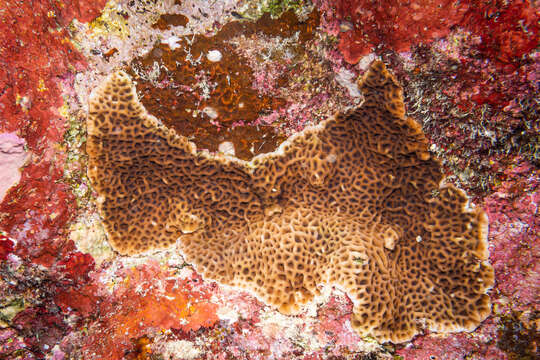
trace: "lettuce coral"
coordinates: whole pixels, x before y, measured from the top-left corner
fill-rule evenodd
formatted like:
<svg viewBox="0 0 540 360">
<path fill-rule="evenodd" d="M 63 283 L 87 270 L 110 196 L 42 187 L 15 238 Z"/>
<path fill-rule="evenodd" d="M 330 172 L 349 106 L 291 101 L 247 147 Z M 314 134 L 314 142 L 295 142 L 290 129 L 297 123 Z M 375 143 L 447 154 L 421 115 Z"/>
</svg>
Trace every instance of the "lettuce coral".
<svg viewBox="0 0 540 360">
<path fill-rule="evenodd" d="M 89 175 L 100 196 L 99 204 L 111 245 L 122 254 L 133 254 L 169 246 L 178 241 L 185 256 L 207 277 L 223 283 L 249 289 L 284 313 L 293 313 L 319 293 L 318 284 L 336 284 L 347 290 L 355 305 L 351 324 L 360 333 L 395 342 L 406 341 L 419 332 L 418 322 L 422 321 L 431 329 L 439 331 L 471 330 L 490 313 L 490 304 L 486 291 L 493 285 L 493 270 L 487 262 L 487 218 L 481 209 L 468 209 L 466 194 L 452 186 L 439 186 L 443 178 L 437 161 L 430 158 L 425 137 L 418 123 L 405 116 L 401 87 L 381 62 L 375 62 L 359 84 L 365 100 L 358 109 L 335 117 L 290 138 L 276 152 L 257 156 L 250 163 L 228 156 L 197 152 L 195 145 L 164 126 L 141 106 L 129 76 L 123 72 L 113 73 L 92 93 L 89 104 L 88 133 Z"/>
</svg>

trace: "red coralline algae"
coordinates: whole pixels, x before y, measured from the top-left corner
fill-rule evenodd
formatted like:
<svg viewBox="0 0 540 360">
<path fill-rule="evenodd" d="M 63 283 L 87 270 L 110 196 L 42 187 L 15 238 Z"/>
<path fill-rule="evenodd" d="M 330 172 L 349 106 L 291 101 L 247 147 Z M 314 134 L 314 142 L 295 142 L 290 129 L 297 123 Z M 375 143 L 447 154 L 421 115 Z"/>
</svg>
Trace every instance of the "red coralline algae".
<svg viewBox="0 0 540 360">
<path fill-rule="evenodd" d="M 8 255 L 8 254 L 12 252 L 14 248 L 14 243 L 8 238 L 4 235 L 0 233 L 0 261 L 2 260 L 6 260 Z"/>
<path fill-rule="evenodd" d="M 450 96 L 455 104 L 463 111 L 469 111 L 476 107 L 487 104 L 495 109 L 508 111 L 514 108 L 513 117 L 519 117 L 519 112 L 523 111 L 527 101 L 538 88 L 538 75 L 534 75 L 540 70 L 534 54 L 529 58 L 517 58 L 510 64 L 505 65 L 506 71 L 500 71 L 501 62 L 476 57 L 478 42 L 469 37 L 462 45 L 459 68 L 452 74 L 447 74 L 451 77 L 453 76 L 455 85 L 445 89 L 443 93 Z M 510 67 L 513 71 L 507 71 Z"/>
<path fill-rule="evenodd" d="M 55 109 L 62 105 L 61 91 L 57 80 L 75 67 L 81 70 L 85 63 L 84 60 L 73 47 L 69 41 L 65 26 L 76 16 L 80 16 L 80 20 L 91 20 L 106 1 L 100 0 L 89 6 L 87 2 L 69 1 L 26 2 L 22 1 L 3 0 L 0 22 L 0 55 L 2 59 L 0 70 L 0 116 L 4 121 L 0 122 L 0 131 L 14 131 L 25 140 L 34 157 L 33 162 L 23 170 L 21 183 L 10 191 L 0 204 L 0 214 L 11 214 L 0 216 L 0 227 L 14 238 L 24 241 L 24 248 L 21 243 L 16 247 L 22 254 L 29 253 L 34 242 L 57 236 L 73 212 L 68 210 L 73 199 L 68 187 L 60 182 L 63 172 L 63 166 L 65 155 L 56 144 L 61 141 L 64 131 L 64 120 L 57 114 Z"/>
<path fill-rule="evenodd" d="M 5 352 L 0 351 L 0 357 L 15 358 L 12 350 L 26 359 L 41 359 L 70 331 L 70 326 L 53 301 L 54 294 L 61 288 L 65 286 L 62 282 L 62 275 L 47 271 L 43 267 L 28 263 L 24 263 L 16 256 L 10 256 L 0 267 L 0 294 L 4 295 L 0 299 L 2 315 L 0 319 L 2 325 L 13 331 L 6 342 L 16 341 L 22 343 L 22 347 L 18 349 L 7 347 Z M 7 334 L 11 332 L 3 332 Z"/>
<path fill-rule="evenodd" d="M 94 294 L 102 294 L 94 305 L 99 318 L 89 327 L 86 335 L 80 339 L 79 350 L 75 350 L 85 359 L 123 359 L 125 355 L 134 350 L 134 340 L 147 336 L 152 337 L 165 330 L 176 329 L 186 332 L 196 331 L 204 327 L 211 327 L 219 320 L 216 314 L 217 305 L 210 300 L 215 286 L 210 283 L 206 283 L 195 273 L 184 279 L 177 278 L 171 271 L 162 270 L 158 263 L 149 262 L 144 265 L 131 268 L 121 268 L 113 274 L 117 282 L 111 296 L 103 289 L 93 288 Z M 77 297 L 70 299 L 67 294 L 58 299 L 65 310 L 69 307 L 80 308 L 86 315 L 90 304 L 79 306 Z"/>
<path fill-rule="evenodd" d="M 82 318 L 86 318 L 92 315 L 96 316 L 96 313 L 99 309 L 97 305 L 101 299 L 103 291 L 102 287 L 95 283 L 95 279 L 91 279 L 93 280 L 86 284 L 78 284 L 78 286 L 67 286 L 62 288 L 58 288 L 54 296 L 54 303 L 66 314 L 77 314 Z"/>
<path fill-rule="evenodd" d="M 3 90 L 0 94 L 0 117 L 7 120 L 0 125 L 1 130 L 18 131 L 26 139 L 32 151 L 42 151 L 53 142 L 61 140 L 62 129 L 54 126 L 56 122 L 53 110 L 61 105 L 62 101 L 56 79 L 68 71 L 73 65 L 81 69 L 84 64 L 84 60 L 67 40 L 68 34 L 64 27 L 78 14 L 82 21 L 91 19 L 104 4 L 103 0 L 96 1 L 89 7 L 85 1 L 66 1 L 29 2 L 10 0 L 3 0 L 0 27 L 0 53 L 3 59 L 0 69 L 0 86 Z"/>
<path fill-rule="evenodd" d="M 82 283 L 88 280 L 88 276 L 89 272 L 93 270 L 95 265 L 94 259 L 88 254 L 84 254 L 79 252 L 75 252 L 66 258 L 61 260 L 56 263 L 56 267 L 65 274 L 66 278 L 74 282 L 78 283 Z"/>
<path fill-rule="evenodd" d="M 506 1 L 502 0 L 488 1 L 472 0 L 468 9 L 461 23 L 467 29 L 481 37 L 481 41 L 477 44 L 477 48 L 483 56 L 497 62 L 506 72 L 513 72 L 524 56 L 536 48 L 539 43 L 539 15 L 538 10 L 532 2 L 525 0 Z"/>
<path fill-rule="evenodd" d="M 361 57 L 380 47 L 388 48 L 399 52 L 408 50 L 411 45 L 419 43 L 429 43 L 434 39 L 447 35 L 451 27 L 459 22 L 467 8 L 453 0 L 419 0 L 411 1 L 393 0 L 384 2 L 369 0 L 347 0 L 329 1 L 317 0 L 315 2 L 323 12 L 322 18 L 327 30 L 335 35 L 339 35 L 339 48 L 347 62 L 354 64 L 358 62 Z"/>
<path fill-rule="evenodd" d="M 498 61 L 506 65 L 513 65 L 524 55 L 533 50 L 538 44 L 538 14 L 531 2 L 525 0 L 508 2 L 500 0 L 487 2 L 480 0 L 457 1 L 453 0 L 420 0 L 410 1 L 396 0 L 381 2 L 370 0 L 346 0 L 332 1 L 318 0 L 314 2 L 322 11 L 322 22 L 327 32 L 339 36 L 339 48 L 347 62 L 354 64 L 363 56 L 373 51 L 378 52 L 382 49 L 390 49 L 397 52 L 408 51 L 412 45 L 431 43 L 434 39 L 444 37 L 457 25 L 482 38 L 477 48 L 485 57 Z"/>
<path fill-rule="evenodd" d="M 53 295 L 58 289 L 73 286 L 73 282 L 82 280 L 93 265 L 93 260 L 77 252 L 73 243 L 65 239 L 65 225 L 74 214 L 74 198 L 68 186 L 62 183 L 65 154 L 59 144 L 62 140 L 65 129 L 64 119 L 59 116 L 57 109 L 63 103 L 59 81 L 67 72 L 84 69 L 85 61 L 70 43 L 67 26 L 76 15 L 82 21 L 88 21 L 95 17 L 106 1 L 100 0 L 95 2 L 75 1 L 27 1 L 1 0 L 0 5 L 0 103 L 0 132 L 13 132 L 24 140 L 32 156 L 30 164 L 23 168 L 19 184 L 9 189 L 5 197 L 0 200 L 0 229 L 5 232 L 0 241 L 0 258 L 3 262 L 1 267 L 0 286 L 1 291 L 0 304 L 2 308 L 11 302 L 23 304 L 23 309 L 14 308 L 14 317 L 9 319 L 7 324 L 13 331 L 5 341 L 1 341 L 0 357 L 32 359 L 43 359 L 68 331 L 67 319 L 59 311 L 53 300 Z M 22 343 L 15 348 L 3 344 Z"/>
<path fill-rule="evenodd" d="M 11 215 L 2 219 L 1 227 L 12 237 L 18 241 L 17 251 L 21 256 L 30 255 L 36 258 L 46 250 L 41 245 L 60 235 L 71 214 L 70 208 L 74 198 L 67 185 L 57 182 L 62 176 L 62 169 L 48 162 L 28 165 L 24 170 L 19 185 L 12 189 L 0 207 L 0 211 Z M 42 264 L 52 264 L 46 261 Z"/>
<path fill-rule="evenodd" d="M 16 329 L 20 335 L 24 337 L 26 346 L 33 350 L 34 353 L 39 356 L 39 353 L 47 353 L 65 334 L 67 330 L 67 326 L 64 322 L 63 317 L 58 312 L 50 311 L 45 307 L 31 307 L 19 312 L 12 322 L 12 327 Z"/>
</svg>

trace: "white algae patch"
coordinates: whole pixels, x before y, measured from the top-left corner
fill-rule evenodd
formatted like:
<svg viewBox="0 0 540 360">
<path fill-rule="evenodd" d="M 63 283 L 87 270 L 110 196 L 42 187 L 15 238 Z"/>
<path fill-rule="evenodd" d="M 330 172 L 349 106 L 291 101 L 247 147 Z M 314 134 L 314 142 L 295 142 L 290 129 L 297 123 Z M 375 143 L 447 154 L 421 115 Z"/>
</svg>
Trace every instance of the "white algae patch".
<svg viewBox="0 0 540 360">
<path fill-rule="evenodd" d="M 174 340 L 163 342 L 159 341 L 155 343 L 159 345 L 155 349 L 161 354 L 164 359 L 179 360 L 192 360 L 198 358 L 202 353 L 201 349 L 194 343 L 189 341 L 183 340 Z"/>
<path fill-rule="evenodd" d="M 360 92 L 356 83 L 357 75 L 350 71 L 342 67 L 339 71 L 336 77 L 336 81 L 342 86 L 347 89 L 351 97 L 359 97 L 361 96 Z"/>
<path fill-rule="evenodd" d="M 69 238 L 74 241 L 78 249 L 82 252 L 91 254 L 98 266 L 104 261 L 114 258 L 114 253 L 107 241 L 105 231 L 98 215 L 94 213 L 95 214 L 87 214 L 80 217 L 77 222 L 71 225 L 70 230 Z"/>
</svg>

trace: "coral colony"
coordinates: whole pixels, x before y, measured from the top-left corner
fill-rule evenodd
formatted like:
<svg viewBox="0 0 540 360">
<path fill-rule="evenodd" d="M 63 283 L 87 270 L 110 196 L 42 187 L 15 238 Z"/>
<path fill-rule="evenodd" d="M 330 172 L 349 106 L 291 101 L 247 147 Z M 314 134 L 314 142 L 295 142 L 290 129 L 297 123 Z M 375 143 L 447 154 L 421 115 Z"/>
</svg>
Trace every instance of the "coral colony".
<svg viewBox="0 0 540 360">
<path fill-rule="evenodd" d="M 532 1 L 442 0 L 429 1 L 305 0 L 22 1 L 2 0 L 0 13 L 0 359 L 147 359 L 151 360 L 214 359 L 405 359 L 538 359 L 540 304 L 540 225 L 537 207 L 540 199 L 539 11 Z"/>
<path fill-rule="evenodd" d="M 320 284 L 334 284 L 347 292 L 355 305 L 351 319 L 352 327 L 362 335 L 372 336 L 379 340 L 401 342 L 417 334 L 416 322 L 423 320 L 429 328 L 444 331 L 475 328 L 489 313 L 489 297 L 484 293 L 494 284 L 492 267 L 483 263 L 487 258 L 487 217 L 482 210 L 466 210 L 467 196 L 452 186 L 438 187 L 443 177 L 436 162 L 430 159 L 425 138 L 417 122 L 405 117 L 401 89 L 381 62 L 374 62 L 360 84 L 365 100 L 359 108 L 320 123 L 316 128 L 308 128 L 282 143 L 276 152 L 257 156 L 250 162 L 197 151 L 194 144 L 159 124 L 158 120 L 149 116 L 136 98 L 136 92 L 127 74 L 120 72 L 112 74 L 90 97 L 87 144 L 89 175 L 101 198 L 99 206 L 112 247 L 121 254 L 133 254 L 178 243 L 181 253 L 204 277 L 250 290 L 262 300 L 287 314 L 298 312 L 299 307 L 318 295 Z"/>
</svg>

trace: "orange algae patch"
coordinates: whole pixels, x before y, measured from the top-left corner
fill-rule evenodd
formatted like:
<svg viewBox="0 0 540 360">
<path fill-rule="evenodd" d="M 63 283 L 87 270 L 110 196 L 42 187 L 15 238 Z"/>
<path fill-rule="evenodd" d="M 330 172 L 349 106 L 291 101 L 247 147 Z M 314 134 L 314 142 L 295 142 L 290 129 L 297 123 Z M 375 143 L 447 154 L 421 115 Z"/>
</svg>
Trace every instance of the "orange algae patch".
<svg viewBox="0 0 540 360">
<path fill-rule="evenodd" d="M 145 57 L 134 59 L 127 71 L 137 82 L 137 91 L 143 104 L 149 113 L 159 118 L 169 127 L 175 129 L 177 133 L 188 137 L 200 148 L 216 152 L 220 143 L 227 141 L 234 145 L 235 155 L 239 158 L 247 160 L 258 154 L 273 152 L 287 137 L 277 134 L 275 126 L 254 123 L 262 115 L 268 115 L 286 104 L 288 100 L 272 94 L 261 94 L 253 88 L 254 72 L 249 66 L 248 60 L 241 56 L 236 46 L 229 41 L 235 37 L 277 36 L 288 38 L 299 32 L 298 42 L 302 43 L 312 38 L 314 29 L 319 25 L 319 15 L 314 11 L 306 21 L 302 22 L 291 12 L 286 12 L 278 19 L 271 19 L 267 13 L 256 22 L 234 22 L 227 24 L 213 37 L 198 35 L 191 38 L 183 38 L 174 43 L 178 46 L 174 51 L 166 44 L 158 44 Z M 212 61 L 208 59 L 209 52 L 218 50 L 222 58 L 218 61 Z M 172 20 L 161 18 L 155 26 L 168 26 Z M 279 79 L 278 85 L 283 85 L 287 79 Z M 154 77 L 148 74 L 154 72 Z"/>
<path fill-rule="evenodd" d="M 128 270 L 124 270 L 124 277 L 118 281 L 111 297 L 103 299 L 103 303 L 99 305 L 100 321 L 88 329 L 88 336 L 82 350 L 84 356 L 93 354 L 109 359 L 124 359 L 125 354 L 133 350 L 140 339 L 149 337 L 158 332 L 170 329 L 179 329 L 183 331 L 196 331 L 203 327 L 213 326 L 219 319 L 216 314 L 218 305 L 210 302 L 212 286 L 199 284 L 199 278 L 193 276 L 185 279 L 179 279 L 168 271 L 161 270 L 157 264 L 151 264 L 133 268 Z"/>
<path fill-rule="evenodd" d="M 126 358 L 126 360 L 139 360 L 152 359 L 152 351 L 151 347 L 152 343 L 152 339 L 146 336 L 144 336 L 133 342 L 135 346 L 135 350 L 130 354 Z"/>
<path fill-rule="evenodd" d="M 113 48 L 102 54 L 103 58 L 107 61 L 109 61 L 110 58 L 117 53 L 118 53 L 118 49 L 117 48 Z"/>
</svg>

